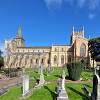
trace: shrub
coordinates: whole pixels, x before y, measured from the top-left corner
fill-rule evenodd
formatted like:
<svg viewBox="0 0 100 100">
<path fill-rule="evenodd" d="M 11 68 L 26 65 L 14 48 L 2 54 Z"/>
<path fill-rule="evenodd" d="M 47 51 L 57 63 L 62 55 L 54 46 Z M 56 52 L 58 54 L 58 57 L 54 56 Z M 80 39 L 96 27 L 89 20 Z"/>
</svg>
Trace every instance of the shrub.
<svg viewBox="0 0 100 100">
<path fill-rule="evenodd" d="M 70 62 L 72 63 L 68 63 L 67 66 L 69 77 L 70 79 L 76 81 L 74 80 L 79 80 L 80 78 L 80 76 L 82 71 L 83 65 L 81 63 L 77 62 Z"/>
<path fill-rule="evenodd" d="M 3 57 L 0 57 L 0 70 L 3 65 L 4 67 L 4 61 Z"/>
</svg>

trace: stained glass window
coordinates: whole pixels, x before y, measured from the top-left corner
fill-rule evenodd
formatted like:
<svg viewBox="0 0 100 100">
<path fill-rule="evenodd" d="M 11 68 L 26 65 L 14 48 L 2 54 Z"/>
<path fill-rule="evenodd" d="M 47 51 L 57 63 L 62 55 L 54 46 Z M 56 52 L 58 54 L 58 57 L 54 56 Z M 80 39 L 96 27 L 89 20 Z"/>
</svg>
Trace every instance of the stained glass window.
<svg viewBox="0 0 100 100">
<path fill-rule="evenodd" d="M 85 57 L 86 53 L 86 48 L 85 44 L 81 44 L 80 49 L 80 57 Z"/>
</svg>

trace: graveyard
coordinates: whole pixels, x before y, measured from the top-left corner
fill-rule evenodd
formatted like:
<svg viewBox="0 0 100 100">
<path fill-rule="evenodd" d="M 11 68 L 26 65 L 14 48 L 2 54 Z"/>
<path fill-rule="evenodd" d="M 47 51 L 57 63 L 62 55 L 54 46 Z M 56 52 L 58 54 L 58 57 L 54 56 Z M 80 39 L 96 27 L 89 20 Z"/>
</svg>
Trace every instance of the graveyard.
<svg viewBox="0 0 100 100">
<path fill-rule="evenodd" d="M 62 74 L 64 69 L 62 68 L 54 68 L 53 71 L 48 72 L 48 71 L 43 72 L 44 78 L 44 79 L 47 83 L 42 86 L 39 88 L 33 90 L 31 95 L 30 96 L 25 98 L 25 100 L 55 100 L 57 96 L 56 89 L 57 85 L 57 81 L 59 77 L 60 78 Z M 67 92 L 69 100 L 86 100 L 88 99 L 86 95 L 84 93 L 82 89 L 82 87 L 83 89 L 85 85 L 86 86 L 88 90 L 92 92 L 92 86 L 93 72 L 88 70 L 86 70 L 82 71 L 81 76 L 82 80 L 74 81 L 70 81 L 72 80 L 68 79 L 68 73 L 66 69 L 65 70 L 66 79 L 65 82 L 65 88 Z M 0 100 L 19 100 L 23 98 L 21 98 L 23 93 L 22 90 L 22 85 L 17 85 L 15 86 L 14 86 L 8 89 L 8 91 L 1 96 L 0 95 Z M 36 84 L 39 80 L 41 72 L 40 72 L 36 69 L 29 68 L 24 71 L 25 74 L 29 75 L 29 90 L 35 87 L 38 84 Z M 67 100 L 66 98 L 65 100 Z"/>
<path fill-rule="evenodd" d="M 85 66 L 85 65 L 84 61 L 78 62 L 79 61 L 74 61 L 67 63 L 62 66 L 52 66 L 49 62 L 47 67 L 41 62 L 41 58 L 40 56 L 44 53 L 39 52 L 37 54 L 36 52 L 39 62 L 38 60 L 38 65 L 34 67 L 28 67 L 22 66 L 24 67 L 10 68 L 1 68 L 0 73 L 0 100 L 100 100 L 100 66 L 92 67 Z"/>
<path fill-rule="evenodd" d="M 0 100 L 100 100 L 100 24 L 100 0 L 0 0 L 0 32 Z"/>
</svg>

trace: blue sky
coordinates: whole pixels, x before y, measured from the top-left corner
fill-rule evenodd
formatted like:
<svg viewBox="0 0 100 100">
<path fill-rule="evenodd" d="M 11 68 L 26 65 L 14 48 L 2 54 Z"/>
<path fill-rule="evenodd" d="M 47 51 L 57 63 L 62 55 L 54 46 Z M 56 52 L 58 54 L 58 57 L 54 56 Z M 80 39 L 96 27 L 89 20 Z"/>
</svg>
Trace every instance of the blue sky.
<svg viewBox="0 0 100 100">
<path fill-rule="evenodd" d="M 23 34 L 26 41 L 26 45 L 29 46 L 46 46 L 54 44 L 69 44 L 70 40 L 71 30 L 72 32 L 72 27 L 75 26 L 76 30 L 80 29 L 84 24 L 85 30 L 85 36 L 88 37 L 90 36 L 91 38 L 100 36 L 100 0 L 0 0 L 0 46 L 1 44 L 0 48 L 2 48 L 3 43 L 5 39 L 9 39 L 15 37 L 19 26 L 22 26 L 23 30 Z"/>
</svg>

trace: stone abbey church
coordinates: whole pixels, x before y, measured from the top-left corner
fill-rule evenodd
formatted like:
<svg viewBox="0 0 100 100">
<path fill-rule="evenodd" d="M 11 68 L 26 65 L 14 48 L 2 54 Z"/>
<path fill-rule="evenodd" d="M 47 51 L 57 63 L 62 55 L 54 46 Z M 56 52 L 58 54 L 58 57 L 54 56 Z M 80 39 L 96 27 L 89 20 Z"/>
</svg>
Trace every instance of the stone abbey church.
<svg viewBox="0 0 100 100">
<path fill-rule="evenodd" d="M 47 46 L 27 47 L 25 45 L 25 41 L 22 33 L 22 29 L 20 28 L 18 29 L 17 36 L 11 40 L 7 41 L 5 41 L 6 53 L 5 59 L 4 60 L 6 69 L 7 68 L 12 68 L 23 67 L 27 68 L 31 67 L 31 68 L 40 66 L 39 65 L 39 64 L 43 64 L 46 68 L 49 65 L 56 67 L 60 67 L 63 66 L 67 63 L 73 61 L 80 61 L 86 64 L 87 64 L 91 61 L 89 61 L 88 50 L 88 38 L 87 40 L 84 36 L 84 27 L 79 31 L 75 31 L 74 28 L 74 26 L 71 34 L 70 45 L 58 45 Z"/>
</svg>

